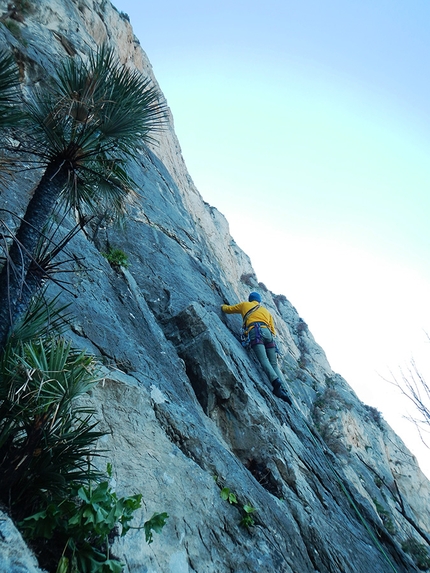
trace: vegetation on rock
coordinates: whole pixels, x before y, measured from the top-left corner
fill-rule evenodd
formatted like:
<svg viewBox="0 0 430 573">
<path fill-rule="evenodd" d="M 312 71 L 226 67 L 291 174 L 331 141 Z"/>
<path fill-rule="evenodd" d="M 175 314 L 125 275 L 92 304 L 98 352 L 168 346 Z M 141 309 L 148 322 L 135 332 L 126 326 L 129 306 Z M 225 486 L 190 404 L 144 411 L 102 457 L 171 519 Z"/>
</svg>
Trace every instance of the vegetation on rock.
<svg viewBox="0 0 430 573">
<path fill-rule="evenodd" d="M 125 170 L 126 161 L 134 158 L 142 144 L 153 139 L 153 132 L 162 128 L 166 108 L 158 90 L 149 80 L 119 63 L 111 49 L 103 45 L 95 54 L 90 53 L 88 62 L 79 57 L 68 58 L 59 64 L 57 76 L 51 79 L 50 83 L 35 89 L 27 99 L 19 97 L 21 121 L 11 129 L 9 119 L 2 124 L 4 146 L 8 152 L 34 158 L 34 165 L 43 171 L 14 236 L 6 229 L 1 230 L 11 245 L 4 254 L 5 263 L 0 274 L 0 349 L 4 347 L 10 328 L 24 311 L 42 283 L 49 275 L 46 257 L 42 262 L 37 255 L 39 243 L 48 220 L 56 207 L 61 206 L 76 213 L 80 224 L 84 225 L 89 215 L 102 211 L 119 218 L 124 214 L 126 201 L 132 199 L 137 187 Z M 0 58 L 0 103 L 9 113 L 7 98 L 12 92 L 17 99 L 17 72 L 11 64 L 11 57 L 3 53 Z"/>
<path fill-rule="evenodd" d="M 82 404 L 82 399 L 100 379 L 99 365 L 93 356 L 74 348 L 60 333 L 65 322 L 60 310 L 40 296 L 42 284 L 54 266 L 51 260 L 66 246 L 67 237 L 49 251 L 42 244 L 53 241 L 46 234 L 50 217 L 56 208 L 76 213 L 82 227 L 88 215 L 102 211 L 113 217 L 122 217 L 127 200 L 133 197 L 137 187 L 125 171 L 126 161 L 135 157 L 139 146 L 152 139 L 152 133 L 161 128 L 165 112 L 158 90 L 139 74 L 128 69 L 117 61 L 112 50 L 103 46 L 87 60 L 77 57 L 67 59 L 60 64 L 57 76 L 25 98 L 19 89 L 19 75 L 12 56 L 3 51 L 0 55 L 0 129 L 3 137 L 1 169 L 3 176 L 11 164 L 10 157 L 18 153 L 20 159 L 32 157 L 42 174 L 15 233 L 3 222 L 1 230 L 3 255 L 0 276 L 0 484 L 0 500 L 19 523 L 23 533 L 31 542 L 44 568 L 61 573 L 120 573 L 124 565 L 110 553 L 110 546 L 120 527 L 122 536 L 128 532 L 135 511 L 141 507 L 142 494 L 119 498 L 109 485 L 109 476 L 95 468 L 92 460 L 101 453 L 95 444 L 104 433 L 97 430 L 93 410 Z M 153 532 L 160 532 L 168 516 L 156 512 L 143 526 L 147 543 L 153 542 Z M 119 263 L 118 252 L 111 264 L 125 264 L 124 255 Z"/>
</svg>

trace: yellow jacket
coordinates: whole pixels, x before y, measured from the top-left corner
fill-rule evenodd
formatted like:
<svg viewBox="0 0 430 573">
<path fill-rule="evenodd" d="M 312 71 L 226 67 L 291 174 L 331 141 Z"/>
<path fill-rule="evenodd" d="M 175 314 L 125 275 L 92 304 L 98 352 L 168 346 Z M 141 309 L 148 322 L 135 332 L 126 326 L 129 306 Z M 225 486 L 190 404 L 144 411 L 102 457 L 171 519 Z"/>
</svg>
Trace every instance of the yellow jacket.
<svg viewBox="0 0 430 573">
<path fill-rule="evenodd" d="M 260 307 L 249 315 L 246 322 L 246 327 L 250 326 L 250 331 L 253 328 L 252 323 L 257 322 L 263 322 L 268 326 L 273 335 L 276 334 L 273 317 L 269 311 L 264 307 L 260 305 Z M 234 305 L 222 305 L 221 310 L 228 314 L 241 314 L 243 318 L 250 309 L 258 305 L 258 302 L 254 301 L 250 302 L 245 301 Z"/>
</svg>

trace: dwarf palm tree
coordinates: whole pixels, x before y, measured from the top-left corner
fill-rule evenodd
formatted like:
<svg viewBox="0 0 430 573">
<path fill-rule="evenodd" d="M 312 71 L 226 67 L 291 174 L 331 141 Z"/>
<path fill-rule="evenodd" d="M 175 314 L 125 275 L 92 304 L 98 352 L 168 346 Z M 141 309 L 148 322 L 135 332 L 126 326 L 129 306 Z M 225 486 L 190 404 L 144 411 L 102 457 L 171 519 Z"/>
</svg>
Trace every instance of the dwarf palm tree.
<svg viewBox="0 0 430 573">
<path fill-rule="evenodd" d="M 99 367 L 94 357 L 74 349 L 60 336 L 67 326 L 68 315 L 64 312 L 66 307 L 58 308 L 55 300 L 47 303 L 40 297 L 32 301 L 28 312 L 23 315 L 16 326 L 14 338 L 9 340 L 0 356 L 0 480 L 1 486 L 0 501 L 25 515 L 32 511 L 32 503 L 39 504 L 50 495 L 61 494 L 70 482 L 85 483 L 98 473 L 89 465 L 88 456 L 95 455 L 95 445 L 99 437 L 105 434 L 94 430 L 96 423 L 93 418 L 93 411 L 80 405 L 78 398 L 85 394 L 97 384 L 99 377 Z"/>
<path fill-rule="evenodd" d="M 37 157 L 38 164 L 43 168 L 43 174 L 35 189 L 22 219 L 0 275 L 0 349 L 4 347 L 10 327 L 27 306 L 34 289 L 25 288 L 25 282 L 29 275 L 44 277 L 44 269 L 33 261 L 41 233 L 56 204 L 62 199 L 65 207 L 76 210 L 78 214 L 107 210 L 117 215 L 123 213 L 126 198 L 133 192 L 134 184 L 125 171 L 125 161 L 134 157 L 139 146 L 152 139 L 153 132 L 162 128 L 167 108 L 157 88 L 140 74 L 121 65 L 110 48 L 102 47 L 86 61 L 77 57 L 60 64 L 58 73 L 49 86 L 35 89 L 30 101 L 25 102 L 26 124 L 22 140 L 24 149 Z"/>
<path fill-rule="evenodd" d="M 92 472 L 88 468 L 88 456 L 94 455 L 95 443 L 104 434 L 94 430 L 93 410 L 76 406 L 77 398 L 90 390 L 98 381 L 93 357 L 72 349 L 70 344 L 63 339 L 54 337 L 30 341 L 23 345 L 17 345 L 3 354 L 0 364 L 0 374 L 2 381 L 0 389 L 0 479 L 2 486 L 0 497 L 3 503 L 25 503 L 26 507 L 48 493 L 62 491 L 69 482 L 87 481 Z"/>
</svg>

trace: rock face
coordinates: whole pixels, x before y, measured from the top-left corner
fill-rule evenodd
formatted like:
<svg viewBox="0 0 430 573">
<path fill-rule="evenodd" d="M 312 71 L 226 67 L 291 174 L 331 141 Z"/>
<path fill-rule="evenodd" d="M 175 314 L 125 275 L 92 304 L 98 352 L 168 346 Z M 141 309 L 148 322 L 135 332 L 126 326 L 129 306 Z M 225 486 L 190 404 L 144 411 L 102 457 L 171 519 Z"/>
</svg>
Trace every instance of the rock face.
<svg viewBox="0 0 430 573">
<path fill-rule="evenodd" d="M 100 446 L 112 464 L 116 490 L 120 496 L 143 492 L 144 508 L 136 517 L 136 528 L 157 511 L 169 513 L 167 524 L 151 545 L 145 544 L 143 531 L 132 530 L 113 548 L 130 573 L 341 573 L 405 573 L 419 570 L 410 556 L 402 550 L 402 542 L 411 537 L 424 544 L 430 538 L 429 485 L 413 457 L 376 410 L 362 404 L 344 379 L 332 371 L 325 355 L 290 302 L 284 296 L 275 295 L 258 282 L 248 257 L 234 243 L 223 215 L 203 201 L 186 170 L 171 122 L 156 146 L 142 148 L 138 162 L 129 166 L 133 178 L 141 187 L 140 203 L 131 210 L 125 230 L 98 227 L 78 234 L 70 245 L 74 273 L 61 299 L 72 304 L 74 320 L 70 335 L 75 346 L 94 352 L 104 364 L 105 377 L 88 399 L 107 433 Z M 11 44 L 20 58 L 28 88 L 55 69 L 56 62 L 70 54 L 84 54 L 105 40 L 116 48 L 122 61 L 153 78 L 150 65 L 126 17 L 105 0 L 37 0 L 13 28 L 0 25 L 1 44 Z M 251 290 L 259 290 L 276 321 L 282 368 L 293 402 L 292 408 L 275 398 L 256 360 L 239 343 L 240 317 L 220 313 L 221 303 L 242 301 Z M 21 214 L 31 192 L 33 172 L 27 172 L 0 195 L 0 205 Z M 24 553 L 19 566 L 9 566 L 8 537 L 1 531 L 0 571 L 34 572 L 37 566 Z M 129 268 L 112 269 L 101 253 L 109 246 L 120 248 L 128 255 Z M 244 504 L 254 507 L 254 527 L 240 527 Z M 238 504 L 230 504 L 219 496 L 224 486 L 236 494 Z M 0 0 L 0 17 L 8 12 L 8 1 Z"/>
<path fill-rule="evenodd" d="M 41 570 L 37 567 L 37 563 L 36 559 L 27 548 L 22 538 L 10 518 L 0 510 L 0 571 L 3 573 L 41 573 Z"/>
</svg>

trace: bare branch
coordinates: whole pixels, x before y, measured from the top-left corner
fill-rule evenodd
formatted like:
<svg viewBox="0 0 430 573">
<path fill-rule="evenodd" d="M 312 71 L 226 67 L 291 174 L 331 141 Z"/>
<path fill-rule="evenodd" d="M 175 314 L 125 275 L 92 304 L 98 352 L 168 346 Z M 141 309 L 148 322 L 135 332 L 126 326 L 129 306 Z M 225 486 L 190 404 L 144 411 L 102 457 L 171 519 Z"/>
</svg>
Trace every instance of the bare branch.
<svg viewBox="0 0 430 573">
<path fill-rule="evenodd" d="M 426 447 L 430 448 L 428 439 L 426 439 L 425 434 L 430 434 L 430 384 L 421 373 L 414 359 L 411 359 L 410 366 L 406 369 L 399 368 L 399 375 L 397 376 L 391 373 L 392 379 L 390 380 L 385 378 L 383 379 L 398 388 L 403 396 L 405 396 L 412 405 L 414 409 L 414 414 L 403 416 L 409 421 L 415 425 L 421 440 Z"/>
</svg>

